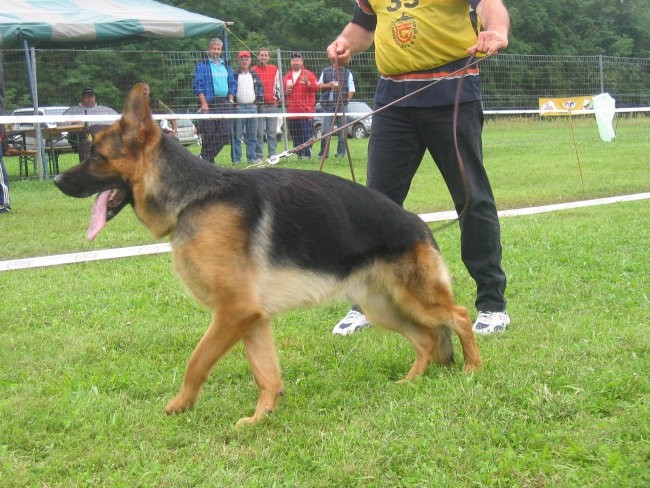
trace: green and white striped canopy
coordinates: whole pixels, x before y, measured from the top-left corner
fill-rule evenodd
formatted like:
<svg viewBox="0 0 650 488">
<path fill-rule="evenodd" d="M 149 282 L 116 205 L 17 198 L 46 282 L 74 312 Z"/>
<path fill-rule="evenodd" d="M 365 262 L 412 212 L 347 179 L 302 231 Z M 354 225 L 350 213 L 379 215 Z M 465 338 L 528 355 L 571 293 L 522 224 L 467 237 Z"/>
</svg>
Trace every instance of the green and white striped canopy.
<svg viewBox="0 0 650 488">
<path fill-rule="evenodd" d="M 225 28 L 225 22 L 151 0 L 0 0 L 0 48 L 22 47 L 24 39 L 32 46 L 51 47 L 62 47 L 83 44 L 87 46 L 105 45 L 128 40 L 147 39 L 180 39 L 192 37 L 214 37 L 223 35 Z"/>
</svg>

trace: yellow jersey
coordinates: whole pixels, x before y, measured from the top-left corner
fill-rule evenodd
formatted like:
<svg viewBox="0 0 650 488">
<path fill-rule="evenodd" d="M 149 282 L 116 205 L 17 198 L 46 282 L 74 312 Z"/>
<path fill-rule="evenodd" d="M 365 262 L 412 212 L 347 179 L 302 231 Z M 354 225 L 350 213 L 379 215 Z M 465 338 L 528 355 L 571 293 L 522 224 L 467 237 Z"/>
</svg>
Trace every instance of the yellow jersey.
<svg viewBox="0 0 650 488">
<path fill-rule="evenodd" d="M 372 13 L 378 18 L 374 34 L 376 65 L 382 75 L 395 75 L 433 69 L 467 57 L 466 50 L 476 43 L 477 32 L 480 27 L 473 12 L 472 6 L 469 0 L 365 0 L 357 2 L 360 8 L 367 13 Z"/>
</svg>

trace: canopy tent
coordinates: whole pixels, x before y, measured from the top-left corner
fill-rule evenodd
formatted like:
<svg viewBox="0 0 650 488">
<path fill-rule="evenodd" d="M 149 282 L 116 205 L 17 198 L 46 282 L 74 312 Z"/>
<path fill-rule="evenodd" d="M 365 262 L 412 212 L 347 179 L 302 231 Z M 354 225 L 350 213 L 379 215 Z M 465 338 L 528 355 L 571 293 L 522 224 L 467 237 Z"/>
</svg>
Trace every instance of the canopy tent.
<svg viewBox="0 0 650 488">
<path fill-rule="evenodd" d="M 34 47 L 51 48 L 78 47 L 83 48 L 100 47 L 127 41 L 150 39 L 181 39 L 193 37 L 224 37 L 224 50 L 228 47 L 225 22 L 220 20 L 197 14 L 152 0 L 1 0 L 0 15 L 0 49 L 25 48 L 29 85 L 36 115 L 38 107 L 37 86 Z M 40 124 L 35 124 L 36 130 L 37 160 L 35 164 L 39 176 L 49 177 L 40 130 Z"/>
<path fill-rule="evenodd" d="M 225 22 L 151 0 L 2 0 L 0 11 L 0 48 L 23 47 L 25 40 L 30 46 L 45 47 L 68 47 L 81 44 L 85 47 L 96 46 L 137 39 L 181 39 L 191 37 L 213 37 L 222 36 L 225 32 Z"/>
</svg>

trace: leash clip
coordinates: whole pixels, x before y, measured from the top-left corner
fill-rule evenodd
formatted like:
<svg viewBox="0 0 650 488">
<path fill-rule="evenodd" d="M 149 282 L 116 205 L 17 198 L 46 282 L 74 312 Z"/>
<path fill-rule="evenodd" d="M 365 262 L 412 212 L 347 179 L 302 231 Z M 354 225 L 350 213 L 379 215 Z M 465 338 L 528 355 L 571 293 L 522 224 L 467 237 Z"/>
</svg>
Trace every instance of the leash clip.
<svg viewBox="0 0 650 488">
<path fill-rule="evenodd" d="M 279 163 L 282 158 L 284 158 L 289 157 L 292 153 L 292 151 L 288 150 L 286 150 L 278 154 L 271 156 L 267 159 L 265 163 L 269 165 L 275 165 Z"/>
</svg>

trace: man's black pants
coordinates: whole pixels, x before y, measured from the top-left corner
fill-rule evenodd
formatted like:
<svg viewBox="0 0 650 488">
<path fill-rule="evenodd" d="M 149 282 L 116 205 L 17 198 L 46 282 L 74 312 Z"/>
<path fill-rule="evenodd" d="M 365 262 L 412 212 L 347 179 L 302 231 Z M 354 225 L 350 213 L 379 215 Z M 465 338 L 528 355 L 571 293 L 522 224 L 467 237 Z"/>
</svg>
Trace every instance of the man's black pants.
<svg viewBox="0 0 650 488">
<path fill-rule="evenodd" d="M 468 197 L 470 206 L 460 221 L 461 237 L 461 255 L 464 263 L 477 286 L 476 308 L 480 311 L 503 311 L 507 305 L 505 300 L 506 276 L 501 266 L 502 252 L 499 221 L 492 189 L 482 161 L 482 138 L 483 114 L 480 102 L 470 102 L 459 105 L 457 129 L 458 145 L 469 190 L 467 197 L 453 138 L 453 106 L 418 108 L 391 107 L 374 115 L 368 151 L 368 163 L 367 186 L 383 193 L 402 206 L 415 174 L 419 167 L 426 150 L 430 152 L 441 173 L 451 195 L 457 214 L 461 212 Z"/>
<path fill-rule="evenodd" d="M 231 143 L 232 133 L 232 119 L 202 119 L 199 124 L 202 137 L 201 158 L 214 163 L 214 159 L 225 146 Z M 230 103 L 226 96 L 222 98 L 215 98 L 209 105 L 209 114 L 229 114 L 234 112 L 234 104 Z"/>
</svg>

